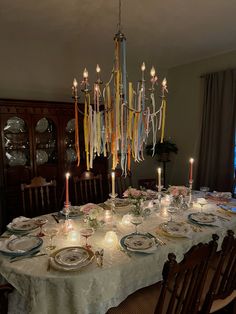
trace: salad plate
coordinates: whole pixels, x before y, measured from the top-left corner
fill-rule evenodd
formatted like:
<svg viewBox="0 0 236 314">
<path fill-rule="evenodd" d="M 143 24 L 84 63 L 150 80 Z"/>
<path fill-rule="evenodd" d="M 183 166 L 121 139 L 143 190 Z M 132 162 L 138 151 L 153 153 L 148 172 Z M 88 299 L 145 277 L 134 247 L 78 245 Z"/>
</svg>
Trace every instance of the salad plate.
<svg viewBox="0 0 236 314">
<path fill-rule="evenodd" d="M 197 212 L 199 213 L 193 213 L 188 215 L 189 220 L 198 224 L 205 225 L 214 226 L 214 225 L 217 221 L 217 216 L 213 214 L 209 213 L 203 213 Z"/>
<path fill-rule="evenodd" d="M 160 229 L 167 235 L 173 237 L 188 237 L 188 235 L 190 232 L 191 231 L 189 226 L 188 225 L 183 223 L 184 222 L 178 222 L 170 221 L 168 222 L 167 222 L 160 224 Z"/>
<path fill-rule="evenodd" d="M 73 247 L 69 247 L 63 248 L 53 253 L 51 258 L 50 259 L 50 263 L 53 268 L 60 271 L 77 271 L 88 265 L 92 262 L 94 257 L 94 253 L 90 250 L 79 246 L 75 246 Z"/>
<path fill-rule="evenodd" d="M 8 249 L 14 253 L 20 252 L 24 253 L 32 250 L 37 248 L 42 245 L 43 241 L 42 239 L 36 236 L 21 236 L 23 237 L 16 238 L 8 242 L 7 247 Z"/>
<path fill-rule="evenodd" d="M 35 129 L 38 133 L 43 133 L 48 129 L 48 125 L 49 125 L 48 121 L 45 117 L 41 119 L 37 122 Z"/>
<path fill-rule="evenodd" d="M 123 237 L 120 241 L 120 243 L 121 247 L 127 250 L 139 253 L 154 253 L 152 252 L 156 250 L 157 243 L 156 238 L 152 235 L 148 233 L 144 234 L 138 233 L 133 233 Z"/>
<path fill-rule="evenodd" d="M 38 227 L 33 220 L 29 219 L 30 220 L 19 221 L 11 223 L 8 225 L 8 229 L 10 229 L 12 231 L 22 232 L 31 231 L 38 228 Z"/>
</svg>

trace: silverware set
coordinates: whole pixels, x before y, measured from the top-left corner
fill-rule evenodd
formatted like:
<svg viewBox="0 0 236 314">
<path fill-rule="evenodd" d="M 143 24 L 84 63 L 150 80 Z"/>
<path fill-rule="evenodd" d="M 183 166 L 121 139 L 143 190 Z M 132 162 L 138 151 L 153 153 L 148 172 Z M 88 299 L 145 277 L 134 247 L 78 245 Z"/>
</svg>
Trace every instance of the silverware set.
<svg viewBox="0 0 236 314">
<path fill-rule="evenodd" d="M 104 249 L 99 250 L 95 251 L 96 262 L 98 267 L 102 267 L 103 265 L 103 259 L 104 253 Z"/>
</svg>

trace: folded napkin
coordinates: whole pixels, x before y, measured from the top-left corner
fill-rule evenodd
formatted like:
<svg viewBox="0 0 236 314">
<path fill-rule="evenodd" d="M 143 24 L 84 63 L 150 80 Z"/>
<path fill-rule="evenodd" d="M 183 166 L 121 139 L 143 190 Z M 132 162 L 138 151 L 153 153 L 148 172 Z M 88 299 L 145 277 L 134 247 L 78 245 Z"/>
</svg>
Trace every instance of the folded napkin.
<svg viewBox="0 0 236 314">
<path fill-rule="evenodd" d="M 7 239 L 5 240 L 1 240 L 0 243 L 0 251 L 7 253 L 13 253 L 13 251 L 8 249 L 7 247 L 9 242 L 17 238 L 17 236 L 13 235 L 11 236 Z M 22 250 L 15 250 L 14 253 L 23 253 L 26 251 Z"/>
<path fill-rule="evenodd" d="M 20 221 L 26 221 L 31 219 L 23 216 L 20 216 L 15 218 L 11 221 L 13 222 L 11 222 L 7 225 L 8 226 L 6 227 L 11 229 L 12 224 L 15 223 L 16 223 Z"/>
</svg>

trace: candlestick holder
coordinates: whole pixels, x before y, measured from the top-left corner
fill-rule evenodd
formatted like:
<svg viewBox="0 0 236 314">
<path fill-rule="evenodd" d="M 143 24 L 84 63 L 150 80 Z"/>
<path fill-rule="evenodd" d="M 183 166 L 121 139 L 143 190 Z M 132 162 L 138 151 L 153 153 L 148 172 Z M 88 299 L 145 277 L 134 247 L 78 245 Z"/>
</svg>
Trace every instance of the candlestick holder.
<svg viewBox="0 0 236 314">
<path fill-rule="evenodd" d="M 188 207 L 191 207 L 192 205 L 192 192 L 193 180 L 189 180 L 189 196 Z"/>
<path fill-rule="evenodd" d="M 157 185 L 157 189 L 158 191 L 157 195 L 158 203 L 159 211 L 161 208 L 161 202 L 162 192 L 161 192 L 163 188 L 163 185 Z"/>
</svg>

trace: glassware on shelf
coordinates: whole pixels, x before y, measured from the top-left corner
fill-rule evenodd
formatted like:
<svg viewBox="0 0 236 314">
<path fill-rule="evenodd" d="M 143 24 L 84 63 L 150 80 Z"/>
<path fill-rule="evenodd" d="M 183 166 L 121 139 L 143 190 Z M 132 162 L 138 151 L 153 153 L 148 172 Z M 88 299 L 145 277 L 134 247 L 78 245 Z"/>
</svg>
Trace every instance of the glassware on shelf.
<svg viewBox="0 0 236 314">
<path fill-rule="evenodd" d="M 94 233 L 94 228 L 84 228 L 80 230 L 80 235 L 84 237 L 85 239 L 85 247 L 89 249 L 91 248 L 91 245 L 88 244 L 88 238 L 92 236 Z"/>
<path fill-rule="evenodd" d="M 48 219 L 44 218 L 36 218 L 38 219 L 34 219 L 34 224 L 38 226 L 39 228 L 40 226 L 40 230 L 38 234 L 37 235 L 38 237 L 42 237 L 46 235 L 44 234 L 42 229 L 43 225 L 47 223 L 48 221 Z"/>
</svg>

